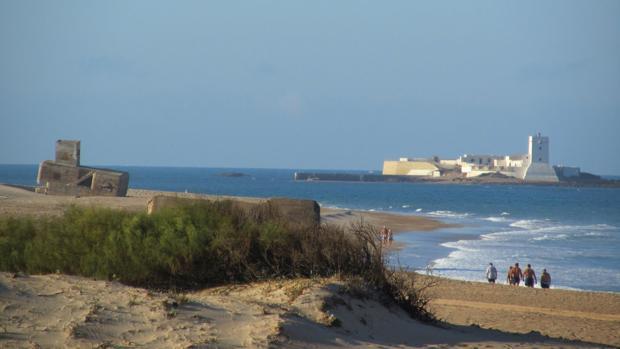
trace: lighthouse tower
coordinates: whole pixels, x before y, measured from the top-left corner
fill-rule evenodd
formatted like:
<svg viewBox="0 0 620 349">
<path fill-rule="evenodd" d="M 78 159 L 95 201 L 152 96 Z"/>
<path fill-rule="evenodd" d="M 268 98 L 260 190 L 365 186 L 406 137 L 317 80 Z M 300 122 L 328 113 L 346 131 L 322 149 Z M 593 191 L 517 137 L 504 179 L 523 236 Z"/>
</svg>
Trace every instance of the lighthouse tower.
<svg viewBox="0 0 620 349">
<path fill-rule="evenodd" d="M 558 182 L 559 180 L 555 172 L 549 163 L 549 138 L 538 133 L 537 135 L 528 137 L 528 152 L 526 159 L 527 168 L 524 174 L 524 180 L 528 181 L 549 182 Z"/>
<path fill-rule="evenodd" d="M 537 135 L 528 137 L 528 157 L 531 163 L 544 163 L 549 164 L 549 138 L 538 133 Z"/>
</svg>

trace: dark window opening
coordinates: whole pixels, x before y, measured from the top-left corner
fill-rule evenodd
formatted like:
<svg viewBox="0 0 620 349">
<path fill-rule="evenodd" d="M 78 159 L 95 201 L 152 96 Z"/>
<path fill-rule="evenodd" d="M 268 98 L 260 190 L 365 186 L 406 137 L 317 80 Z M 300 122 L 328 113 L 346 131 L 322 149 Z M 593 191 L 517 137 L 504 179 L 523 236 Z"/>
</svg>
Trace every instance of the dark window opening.
<svg viewBox="0 0 620 349">
<path fill-rule="evenodd" d="M 80 186 L 86 187 L 90 188 L 92 184 L 92 176 L 89 176 L 77 184 Z"/>
</svg>

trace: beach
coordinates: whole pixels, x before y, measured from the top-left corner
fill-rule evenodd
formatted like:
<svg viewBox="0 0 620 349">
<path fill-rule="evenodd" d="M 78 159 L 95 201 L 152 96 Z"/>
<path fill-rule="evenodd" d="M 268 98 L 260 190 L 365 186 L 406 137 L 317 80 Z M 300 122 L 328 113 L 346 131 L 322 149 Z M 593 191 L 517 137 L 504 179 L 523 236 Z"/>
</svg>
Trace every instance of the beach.
<svg viewBox="0 0 620 349">
<path fill-rule="evenodd" d="M 487 347 L 491 348 L 578 347 L 620 346 L 620 297 L 618 293 L 588 292 L 554 289 L 546 290 L 435 278 L 437 285 L 430 289 L 431 309 L 443 323 L 439 326 L 430 326 L 413 320 L 400 310 L 372 299 L 360 299 L 341 292 L 343 284 L 337 278 L 284 280 L 218 287 L 178 294 L 150 291 L 109 281 L 57 274 L 47 275 L 0 274 L 0 347 L 49 347 L 144 346 L 156 348 L 183 347 L 289 347 L 297 348 L 368 347 L 396 348 L 421 347 Z M 40 195 L 23 189 L 0 185 L 0 215 L 60 215 L 68 205 L 100 206 L 143 212 L 150 197 L 157 194 L 218 199 L 223 197 L 216 196 L 130 189 L 127 197 L 68 197 Z M 429 234 L 448 225 L 437 220 L 425 217 L 377 212 L 322 208 L 322 221 L 345 226 L 362 220 L 378 227 L 387 224 L 395 233 L 410 232 Z M 338 318 L 338 325 L 334 325 L 333 318 Z M 250 201 L 263 199 L 241 198 Z M 417 276 L 421 281 L 428 276 Z"/>
</svg>

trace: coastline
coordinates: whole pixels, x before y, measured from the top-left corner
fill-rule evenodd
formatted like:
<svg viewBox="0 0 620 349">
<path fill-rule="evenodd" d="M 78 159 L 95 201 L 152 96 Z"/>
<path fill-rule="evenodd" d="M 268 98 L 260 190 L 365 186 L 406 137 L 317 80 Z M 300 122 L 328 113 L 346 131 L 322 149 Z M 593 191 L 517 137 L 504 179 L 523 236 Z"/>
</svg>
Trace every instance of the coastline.
<svg viewBox="0 0 620 349">
<path fill-rule="evenodd" d="M 123 334 L 124 344 L 141 343 L 148 339 L 154 347 L 166 347 L 175 342 L 194 343 L 206 340 L 221 341 L 233 340 L 235 327 L 246 326 L 253 329 L 240 336 L 241 344 L 261 346 L 275 336 L 284 335 L 288 338 L 283 347 L 302 347 L 329 348 L 338 346 L 341 341 L 360 347 L 371 345 L 400 348 L 402 343 L 412 343 L 417 346 L 444 344 L 450 346 L 465 344 L 471 347 L 504 347 L 509 344 L 518 347 L 584 347 L 605 345 L 620 346 L 620 293 L 580 291 L 557 289 L 545 290 L 427 276 L 418 274 L 418 278 L 437 280 L 437 286 L 429 289 L 431 309 L 450 329 L 435 329 L 432 336 L 407 337 L 412 328 L 419 332 L 422 325 L 404 317 L 396 317 L 381 305 L 362 303 L 372 311 L 362 313 L 369 323 L 390 323 L 391 328 L 361 326 L 356 312 L 345 307 L 333 310 L 349 333 L 326 327 L 321 322 L 325 313 L 318 311 L 323 306 L 303 303 L 310 298 L 326 302 L 339 293 L 333 289 L 322 287 L 333 281 L 317 281 L 321 286 L 303 288 L 299 300 L 281 299 L 274 301 L 276 308 L 255 309 L 257 299 L 289 287 L 294 289 L 316 281 L 281 281 L 277 286 L 273 281 L 256 285 L 238 285 L 238 291 L 230 292 L 231 287 L 204 290 L 187 296 L 192 308 L 178 307 L 174 319 L 169 319 L 165 309 L 154 310 L 155 306 L 170 299 L 171 295 L 150 295 L 149 291 L 105 281 L 95 281 L 77 277 L 58 275 L 27 276 L 2 273 L 0 277 L 2 301 L 2 325 L 11 333 L 25 335 L 43 343 L 92 343 L 115 331 L 124 331 L 123 326 L 139 326 L 131 330 L 144 331 L 145 335 Z M 127 197 L 66 197 L 41 195 L 19 188 L 0 185 L 0 215 L 21 214 L 38 216 L 61 214 L 67 205 L 103 206 L 133 211 L 144 211 L 149 198 L 157 194 L 215 199 L 232 198 L 257 202 L 265 199 L 258 198 L 222 196 L 130 189 Z M 321 208 L 323 219 L 332 224 L 347 225 L 360 220 L 377 226 L 388 225 L 397 235 L 407 231 L 431 237 L 436 230 L 458 226 L 427 217 L 382 212 Z M 200 304 L 221 307 L 217 312 L 207 314 L 215 319 L 209 326 L 209 338 L 181 336 L 181 329 L 205 330 L 192 327 L 194 316 L 208 315 L 194 313 Z M 42 306 L 49 310 L 65 306 L 76 311 L 63 315 L 61 327 L 55 317 L 30 318 L 29 311 L 34 312 Z M 303 334 L 315 330 L 320 342 L 310 342 Z M 288 316 L 289 311 L 305 313 L 302 323 Z M 136 325 L 135 318 L 154 318 L 153 322 Z M 104 322 L 114 320 L 119 324 L 112 329 Z M 580 342 L 559 342 L 548 337 Z M 156 330 L 157 326 L 169 328 L 162 333 Z M 101 302 L 101 307 L 92 308 L 92 302 Z M 78 324 L 67 330 L 63 324 Z M 361 333 L 367 333 L 372 337 L 361 338 Z M 231 320 L 228 313 L 239 314 Z M 265 337 L 255 336 L 263 330 Z M 17 339 L 15 347 L 24 344 Z M 399 338 L 395 343 L 388 337 Z M 22 322 L 31 327 L 22 327 Z"/>
</svg>

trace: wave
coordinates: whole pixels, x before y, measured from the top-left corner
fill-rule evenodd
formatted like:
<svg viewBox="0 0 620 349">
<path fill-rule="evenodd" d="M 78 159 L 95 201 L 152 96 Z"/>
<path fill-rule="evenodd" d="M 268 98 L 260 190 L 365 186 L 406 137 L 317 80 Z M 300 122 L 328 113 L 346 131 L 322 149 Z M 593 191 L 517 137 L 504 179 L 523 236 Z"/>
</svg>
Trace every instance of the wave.
<svg viewBox="0 0 620 349">
<path fill-rule="evenodd" d="M 409 205 L 403 205 L 400 207 L 404 208 L 408 208 L 411 206 Z"/>
<path fill-rule="evenodd" d="M 414 211 L 417 212 L 421 212 L 422 210 L 422 208 L 418 208 Z"/>
<path fill-rule="evenodd" d="M 538 220 L 534 219 L 532 220 L 518 220 L 510 224 L 510 227 L 520 228 L 528 230 L 535 229 L 537 229 L 545 226 L 549 224 L 547 220 Z"/>
<path fill-rule="evenodd" d="M 463 218 L 471 216 L 471 214 L 469 213 L 459 213 L 447 210 L 437 210 L 439 211 L 434 211 L 427 213 L 428 215 L 437 217 L 458 218 Z"/>
<path fill-rule="evenodd" d="M 484 220 L 492 222 L 506 222 L 510 221 L 510 220 L 504 217 L 496 217 L 490 216 L 492 217 L 481 218 Z"/>
<path fill-rule="evenodd" d="M 536 241 L 555 240 L 565 240 L 569 238 L 569 235 L 565 234 L 560 234 L 554 235 L 544 234 L 544 235 L 537 237 L 532 238 L 531 240 Z"/>
</svg>

